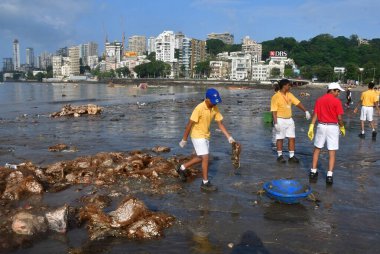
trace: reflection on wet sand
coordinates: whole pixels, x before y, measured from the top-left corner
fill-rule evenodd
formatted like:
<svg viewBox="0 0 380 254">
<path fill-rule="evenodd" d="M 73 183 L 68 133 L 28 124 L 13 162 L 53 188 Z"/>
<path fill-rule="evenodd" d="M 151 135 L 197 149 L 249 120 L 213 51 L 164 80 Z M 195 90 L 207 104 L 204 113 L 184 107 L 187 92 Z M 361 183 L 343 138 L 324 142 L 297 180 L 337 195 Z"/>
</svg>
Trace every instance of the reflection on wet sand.
<svg viewBox="0 0 380 254">
<path fill-rule="evenodd" d="M 184 184 L 179 181 L 173 166 L 164 170 L 169 158 L 186 159 L 181 154 L 191 154 L 191 149 L 182 152 L 177 144 L 192 108 L 202 100 L 206 86 L 183 87 L 179 86 L 153 87 L 144 90 L 130 87 L 109 87 L 105 84 L 72 86 L 68 83 L 65 87 L 42 84 L 5 84 L 0 87 L 0 165 L 17 165 L 30 162 L 44 173 L 48 168 L 54 182 L 42 183 L 43 191 L 40 195 L 6 185 L 6 177 L 13 171 L 12 182 L 23 182 L 25 187 L 32 174 L 23 174 L 23 181 L 16 170 L 2 167 L 0 174 L 6 174 L 0 181 L 0 195 L 6 197 L 19 197 L 18 201 L 0 199 L 0 228 L 8 230 L 6 234 L 0 232 L 0 248 L 10 253 L 126 253 L 200 253 L 243 253 L 245 247 L 249 254 L 266 249 L 269 253 L 338 253 L 359 253 L 365 250 L 369 253 L 377 253 L 380 248 L 378 237 L 379 222 L 378 218 L 380 188 L 378 141 L 358 138 L 360 123 L 357 115 L 351 114 L 351 109 L 346 110 L 346 137 L 342 138 L 336 164 L 333 187 L 326 188 L 325 177 L 328 161 L 327 153 L 322 153 L 319 168 L 320 175 L 316 182 L 310 184 L 319 202 L 302 201 L 300 205 L 290 206 L 277 203 L 263 195 L 256 194 L 264 182 L 277 178 L 293 178 L 306 181 L 311 162 L 312 144 L 308 139 L 306 131 L 308 124 L 301 113 L 295 112 L 297 141 L 296 149 L 300 160 L 300 165 L 278 165 L 271 147 L 272 127 L 263 121 L 263 112 L 267 111 L 272 90 L 254 88 L 234 90 L 219 87 L 223 102 L 220 106 L 221 112 L 227 112 L 231 116 L 224 124 L 233 130 L 234 136 L 245 147 L 241 152 L 239 170 L 235 174 L 231 160 L 231 146 L 220 138 L 216 125 L 211 125 L 212 135 L 217 137 L 210 143 L 213 151 L 209 174 L 212 181 L 218 184 L 219 192 L 214 195 L 205 195 L 199 191 L 199 168 L 193 169 L 191 180 Z M 164 236 L 156 240 L 137 241 L 119 237 L 90 241 L 85 222 L 79 223 L 75 216 L 80 208 L 91 203 L 96 204 L 106 216 L 117 208 L 127 196 L 132 196 L 144 203 L 150 212 L 164 212 L 176 218 L 171 226 L 164 230 Z M 20 212 L 27 212 L 38 217 L 59 208 L 68 204 L 68 231 L 64 234 L 53 231 L 33 238 L 11 234 L 12 216 Z M 78 105 L 89 103 L 99 105 L 103 110 L 101 114 L 76 118 L 47 118 L 51 112 L 58 111 L 66 104 Z M 151 155 L 152 166 L 163 166 L 155 170 L 141 168 L 145 161 L 137 159 L 130 165 L 131 171 L 116 168 L 127 161 L 118 158 L 117 154 L 135 150 Z M 303 92 L 311 95 L 304 98 L 312 104 L 326 90 L 298 88 L 297 94 Z M 48 148 L 55 144 L 66 144 L 70 147 L 76 147 L 75 152 L 49 152 Z M 252 231 L 256 234 L 248 239 L 243 241 L 243 233 Z M 159 146 L 167 147 L 171 150 L 162 154 Z M 94 160 L 98 153 L 103 154 L 100 160 Z M 134 177 L 122 178 L 120 173 Z M 358 98 L 358 92 L 354 91 L 353 97 Z M 62 97 L 62 88 L 66 96 Z"/>
</svg>

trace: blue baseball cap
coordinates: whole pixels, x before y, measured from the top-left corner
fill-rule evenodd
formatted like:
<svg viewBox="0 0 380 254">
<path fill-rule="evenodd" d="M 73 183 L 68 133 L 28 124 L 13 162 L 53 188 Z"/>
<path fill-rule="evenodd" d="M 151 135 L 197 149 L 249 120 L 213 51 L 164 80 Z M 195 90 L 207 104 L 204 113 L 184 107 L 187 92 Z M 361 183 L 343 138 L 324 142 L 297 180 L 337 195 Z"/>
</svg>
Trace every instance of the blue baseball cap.
<svg viewBox="0 0 380 254">
<path fill-rule="evenodd" d="M 206 92 L 206 99 L 209 99 L 210 101 L 213 105 L 217 105 L 217 104 L 222 102 L 222 100 L 220 96 L 218 91 L 217 90 L 213 88 L 209 88 Z"/>
</svg>

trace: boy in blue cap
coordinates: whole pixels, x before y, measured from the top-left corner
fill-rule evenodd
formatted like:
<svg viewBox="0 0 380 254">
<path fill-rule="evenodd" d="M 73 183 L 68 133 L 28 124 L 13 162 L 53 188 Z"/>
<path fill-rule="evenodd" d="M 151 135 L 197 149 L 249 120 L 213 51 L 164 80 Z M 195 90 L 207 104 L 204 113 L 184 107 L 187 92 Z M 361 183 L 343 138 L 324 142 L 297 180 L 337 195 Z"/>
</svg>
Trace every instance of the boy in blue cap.
<svg viewBox="0 0 380 254">
<path fill-rule="evenodd" d="M 203 180 L 201 185 L 201 189 L 207 191 L 216 191 L 217 187 L 211 184 L 208 178 L 209 144 L 210 134 L 210 125 L 213 118 L 217 123 L 219 128 L 226 137 L 229 143 L 236 142 L 222 123 L 223 117 L 216 105 L 222 101 L 218 92 L 215 88 L 211 88 L 206 91 L 206 99 L 201 103 L 196 106 L 192 113 L 188 123 L 187 123 L 183 137 L 179 144 L 182 149 L 187 143 L 188 136 L 190 134 L 193 145 L 197 155 L 189 161 L 184 164 L 176 166 L 176 169 L 182 181 L 186 182 L 186 168 L 201 162 L 202 168 L 202 174 Z"/>
</svg>

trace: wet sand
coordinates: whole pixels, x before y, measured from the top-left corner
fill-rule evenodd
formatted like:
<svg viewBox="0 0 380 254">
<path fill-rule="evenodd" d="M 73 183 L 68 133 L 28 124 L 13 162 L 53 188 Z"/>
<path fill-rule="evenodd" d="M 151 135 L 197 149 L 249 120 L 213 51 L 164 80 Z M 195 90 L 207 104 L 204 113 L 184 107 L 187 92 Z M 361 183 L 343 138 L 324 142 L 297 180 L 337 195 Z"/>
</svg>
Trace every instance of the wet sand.
<svg viewBox="0 0 380 254">
<path fill-rule="evenodd" d="M 334 186 L 328 187 L 325 182 L 328 158 L 326 149 L 321 155 L 319 168 L 320 172 L 318 182 L 310 184 L 314 194 L 321 202 L 305 200 L 297 205 L 286 205 L 277 203 L 263 195 L 257 195 L 265 181 L 280 178 L 292 178 L 308 184 L 307 175 L 311 164 L 312 144 L 307 137 L 308 123 L 298 109 L 293 109 L 296 126 L 296 153 L 302 162 L 298 165 L 277 165 L 276 155 L 271 146 L 272 126 L 263 122 L 262 112 L 269 110 L 270 97 L 273 92 L 269 89 L 220 89 L 223 102 L 219 107 L 225 118 L 224 123 L 235 139 L 242 143 L 241 167 L 234 171 L 230 158 L 231 148 L 216 124 L 212 125 L 210 180 L 220 188 L 217 193 L 204 193 L 200 191 L 200 177 L 183 184 L 178 192 L 169 191 L 162 194 L 151 194 L 148 186 L 135 186 L 133 193 L 120 189 L 124 195 L 132 194 L 145 202 L 149 209 L 169 213 L 177 218 L 175 225 L 165 231 L 165 237 L 158 240 L 137 241 L 118 238 L 89 242 L 85 228 L 74 228 L 64 235 L 52 234 L 10 253 L 66 253 L 79 250 L 83 253 L 251 253 L 255 250 L 266 250 L 270 253 L 379 253 L 380 220 L 376 219 L 380 210 L 379 191 L 380 176 L 378 170 L 380 162 L 379 143 L 370 139 L 359 139 L 359 117 L 348 110 L 345 115 L 346 137 L 341 139 L 334 176 Z M 178 145 L 192 110 L 202 99 L 206 87 L 186 86 L 161 86 L 140 90 L 130 86 L 108 87 L 104 84 L 69 84 L 63 85 L 8 83 L 0 86 L 0 164 L 30 161 L 41 166 L 64 160 L 71 160 L 83 155 L 93 155 L 99 152 L 111 152 L 150 149 L 156 145 L 171 146 L 171 152 L 162 156 L 187 155 L 193 151 L 190 143 L 185 149 L 180 149 Z M 92 191 L 92 186 L 72 186 L 58 193 L 46 193 L 41 197 L 35 197 L 15 203 L 14 206 L 46 204 L 50 206 L 58 206 L 66 203 L 76 207 L 80 197 Z M 47 116 L 69 103 L 76 105 L 91 103 L 104 107 L 104 112 L 99 116 L 51 119 Z M 297 88 L 292 90 L 295 95 L 307 91 L 311 97 L 298 97 L 310 111 L 316 98 L 324 93 L 324 89 Z M 64 143 L 79 148 L 76 153 L 53 153 L 48 151 L 48 147 L 58 143 Z M 353 91 L 354 104 L 359 96 L 359 91 Z M 250 240 L 250 244 L 239 245 L 243 238 Z M 228 247 L 231 242 L 236 248 Z"/>
</svg>

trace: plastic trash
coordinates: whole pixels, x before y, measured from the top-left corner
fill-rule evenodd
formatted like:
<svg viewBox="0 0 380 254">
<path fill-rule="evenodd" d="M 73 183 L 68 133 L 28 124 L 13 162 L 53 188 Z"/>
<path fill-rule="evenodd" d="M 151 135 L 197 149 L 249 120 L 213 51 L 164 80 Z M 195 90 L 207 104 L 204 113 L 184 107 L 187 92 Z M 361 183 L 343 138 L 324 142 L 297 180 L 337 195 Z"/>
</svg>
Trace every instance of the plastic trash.
<svg viewBox="0 0 380 254">
<path fill-rule="evenodd" d="M 6 168 L 13 169 L 17 169 L 17 165 L 8 163 L 6 163 L 5 166 Z"/>
</svg>

